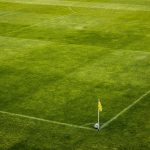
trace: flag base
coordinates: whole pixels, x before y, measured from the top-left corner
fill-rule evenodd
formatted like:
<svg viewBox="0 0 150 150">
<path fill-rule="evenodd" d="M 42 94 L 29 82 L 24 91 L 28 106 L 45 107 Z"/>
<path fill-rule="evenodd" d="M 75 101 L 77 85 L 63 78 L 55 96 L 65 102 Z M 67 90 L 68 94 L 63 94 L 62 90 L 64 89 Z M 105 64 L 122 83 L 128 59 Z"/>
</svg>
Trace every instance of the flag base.
<svg viewBox="0 0 150 150">
<path fill-rule="evenodd" d="M 94 128 L 99 130 L 100 128 L 100 127 L 99 123 L 95 123 L 97 124 L 94 124 Z"/>
</svg>

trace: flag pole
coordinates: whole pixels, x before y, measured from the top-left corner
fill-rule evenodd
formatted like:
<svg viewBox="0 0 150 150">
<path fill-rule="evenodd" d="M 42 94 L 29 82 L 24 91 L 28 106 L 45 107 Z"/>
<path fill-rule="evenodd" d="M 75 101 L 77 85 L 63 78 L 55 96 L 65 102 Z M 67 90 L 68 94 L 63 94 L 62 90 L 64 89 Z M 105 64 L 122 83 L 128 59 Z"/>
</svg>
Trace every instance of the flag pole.
<svg viewBox="0 0 150 150">
<path fill-rule="evenodd" d="M 100 112 L 98 107 L 98 131 L 100 128 Z M 99 104 L 99 99 L 98 102 Z"/>
</svg>

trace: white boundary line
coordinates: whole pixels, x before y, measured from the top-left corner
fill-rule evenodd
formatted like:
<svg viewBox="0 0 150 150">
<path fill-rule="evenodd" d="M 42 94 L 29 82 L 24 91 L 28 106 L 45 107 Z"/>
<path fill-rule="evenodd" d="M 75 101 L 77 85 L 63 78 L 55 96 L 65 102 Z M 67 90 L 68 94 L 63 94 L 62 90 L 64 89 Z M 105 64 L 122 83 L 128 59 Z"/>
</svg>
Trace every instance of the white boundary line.
<svg viewBox="0 0 150 150">
<path fill-rule="evenodd" d="M 140 97 L 127 107 L 125 108 L 115 116 L 101 126 L 100 130 L 106 127 L 115 120 L 119 117 L 124 113 L 134 106 L 136 104 L 146 96 L 150 93 L 150 90 L 148 91 Z"/>
<path fill-rule="evenodd" d="M 45 122 L 49 123 L 54 124 L 65 126 L 71 127 L 74 128 L 82 129 L 96 131 L 94 129 L 82 126 L 72 124 L 60 122 L 57 121 L 49 120 L 41 118 L 34 117 L 20 114 L 13 113 L 4 111 L 0 111 L 1 114 L 5 114 L 10 116 L 14 116 L 18 117 L 23 118 L 34 120 Z"/>
<path fill-rule="evenodd" d="M 87 127 L 78 125 L 66 123 L 56 121 L 44 119 L 43 118 L 39 118 L 25 115 L 13 113 L 4 111 L 0 111 L 1 114 L 5 114 L 10 116 L 14 116 L 18 117 L 23 118 L 34 120 L 45 122 L 49 123 L 54 124 L 65 126 L 71 127 L 74 128 L 83 129 L 92 131 L 96 131 L 97 130 Z M 148 91 L 140 97 L 127 107 L 123 109 L 123 110 L 111 119 L 102 125 L 100 129 L 101 130 L 106 127 L 115 120 L 119 117 L 124 113 L 127 111 L 141 100 L 150 93 L 150 90 Z"/>
<path fill-rule="evenodd" d="M 85 123 L 87 124 L 83 124 L 82 126 L 86 126 L 94 124 L 93 125 L 95 124 L 93 123 Z"/>
</svg>

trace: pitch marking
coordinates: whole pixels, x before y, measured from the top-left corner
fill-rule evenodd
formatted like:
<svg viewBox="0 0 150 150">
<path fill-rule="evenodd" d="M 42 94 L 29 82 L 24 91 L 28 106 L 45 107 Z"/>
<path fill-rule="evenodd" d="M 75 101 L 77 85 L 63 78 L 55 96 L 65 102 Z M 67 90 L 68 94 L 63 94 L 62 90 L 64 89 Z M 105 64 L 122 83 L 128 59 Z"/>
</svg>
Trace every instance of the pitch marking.
<svg viewBox="0 0 150 150">
<path fill-rule="evenodd" d="M 94 126 L 94 123 L 88 123 L 81 126 L 88 126 L 93 124 Z"/>
<path fill-rule="evenodd" d="M 106 127 L 112 122 L 122 115 L 124 113 L 127 111 L 141 100 L 150 93 L 150 90 L 148 91 L 140 97 L 127 107 L 125 108 L 119 113 L 108 121 L 101 126 L 100 130 Z"/>
<path fill-rule="evenodd" d="M 10 116 L 15 116 L 23 118 L 27 118 L 28 119 L 40 121 L 49 123 L 54 124 L 65 126 L 76 128 L 81 129 L 90 130 L 94 130 L 94 129 L 82 126 L 71 124 L 61 122 L 50 120 L 45 119 L 41 118 L 34 117 L 20 114 L 13 113 L 4 111 L 0 111 L 0 113 L 9 115 Z"/>
<path fill-rule="evenodd" d="M 88 130 L 95 131 L 97 130 L 88 127 L 82 126 L 71 124 L 61 122 L 50 120 L 45 119 L 41 118 L 34 117 L 20 114 L 13 113 L 4 111 L 0 111 L 0 113 L 9 115 L 10 116 L 15 116 L 23 118 L 27 118 L 28 119 L 40 121 L 49 123 L 54 124 L 65 126 L 71 127 L 74 128 L 83 129 Z M 148 91 L 132 103 L 132 104 L 125 108 L 119 113 L 111 119 L 102 125 L 100 129 L 101 130 L 106 127 L 112 122 L 115 120 L 128 110 L 136 104 L 146 96 L 150 93 L 150 90 Z"/>
</svg>

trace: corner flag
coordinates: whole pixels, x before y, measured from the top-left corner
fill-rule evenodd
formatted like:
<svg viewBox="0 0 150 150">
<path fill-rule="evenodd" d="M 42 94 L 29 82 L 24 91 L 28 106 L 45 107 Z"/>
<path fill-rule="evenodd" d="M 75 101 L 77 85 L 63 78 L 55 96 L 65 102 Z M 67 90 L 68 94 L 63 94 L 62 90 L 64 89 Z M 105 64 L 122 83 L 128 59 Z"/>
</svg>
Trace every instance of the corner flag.
<svg viewBox="0 0 150 150">
<path fill-rule="evenodd" d="M 98 101 L 98 121 L 94 126 L 94 128 L 98 129 L 99 131 L 100 129 L 100 112 L 102 112 L 103 108 L 102 110 L 102 105 L 100 99 Z"/>
<path fill-rule="evenodd" d="M 98 102 L 98 108 L 99 112 L 102 112 L 103 108 L 102 110 L 102 105 L 99 99 Z"/>
</svg>

